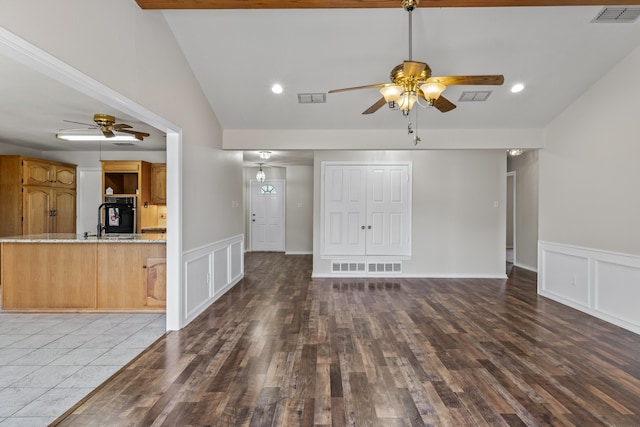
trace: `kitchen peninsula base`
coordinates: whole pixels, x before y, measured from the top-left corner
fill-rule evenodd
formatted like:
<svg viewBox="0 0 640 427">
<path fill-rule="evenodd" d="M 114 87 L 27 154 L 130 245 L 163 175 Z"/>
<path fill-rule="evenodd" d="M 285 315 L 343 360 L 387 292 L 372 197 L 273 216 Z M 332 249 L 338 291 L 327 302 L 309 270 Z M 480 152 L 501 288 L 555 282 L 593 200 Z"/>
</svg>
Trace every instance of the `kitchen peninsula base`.
<svg viewBox="0 0 640 427">
<path fill-rule="evenodd" d="M 8 311 L 68 312 L 95 311 L 124 312 L 164 312 L 166 300 L 166 244 L 163 236 L 146 234 L 122 237 L 86 238 L 63 234 L 49 234 L 0 239 L 0 268 L 2 288 L 2 309 Z"/>
</svg>

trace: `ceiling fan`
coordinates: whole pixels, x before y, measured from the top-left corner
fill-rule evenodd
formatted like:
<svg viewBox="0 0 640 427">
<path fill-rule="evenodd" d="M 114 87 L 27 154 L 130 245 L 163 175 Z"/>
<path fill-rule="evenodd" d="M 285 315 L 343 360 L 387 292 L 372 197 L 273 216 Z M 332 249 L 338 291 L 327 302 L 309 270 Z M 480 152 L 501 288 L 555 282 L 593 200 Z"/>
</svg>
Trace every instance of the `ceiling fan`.
<svg viewBox="0 0 640 427">
<path fill-rule="evenodd" d="M 424 62 L 412 61 L 412 11 L 418 6 L 419 0 L 401 0 L 402 7 L 409 13 L 409 59 L 394 67 L 390 74 L 391 82 L 331 90 L 327 93 L 333 93 L 370 88 L 381 88 L 380 91 L 383 96 L 361 114 L 370 114 L 375 112 L 387 103 L 393 109 L 400 109 L 406 117 L 416 102 L 423 107 L 432 106 L 443 112 L 449 112 L 457 106 L 441 95 L 448 85 L 502 85 L 504 81 L 503 75 L 478 75 L 456 76 L 432 76 L 430 67 Z M 426 100 L 427 105 L 422 105 L 420 99 Z"/>
<path fill-rule="evenodd" d="M 151 134 L 144 132 L 135 130 L 134 131 L 130 125 L 122 123 L 115 123 L 116 120 L 114 116 L 103 114 L 95 114 L 93 118 L 95 124 L 82 123 L 68 120 L 63 120 L 66 122 L 89 126 L 89 128 L 99 129 L 106 138 L 113 138 L 117 135 L 114 132 L 126 133 L 134 136 L 137 140 L 142 141 L 145 137 L 149 137 Z"/>
</svg>

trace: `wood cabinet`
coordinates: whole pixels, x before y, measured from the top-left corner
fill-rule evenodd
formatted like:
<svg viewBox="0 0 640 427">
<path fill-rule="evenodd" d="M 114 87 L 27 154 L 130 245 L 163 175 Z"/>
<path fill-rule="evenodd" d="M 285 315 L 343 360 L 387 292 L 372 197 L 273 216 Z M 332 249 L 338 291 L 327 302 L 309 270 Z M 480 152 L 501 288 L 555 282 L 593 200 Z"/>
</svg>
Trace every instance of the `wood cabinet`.
<svg viewBox="0 0 640 427">
<path fill-rule="evenodd" d="M 75 165 L 21 156 L 0 156 L 0 223 L 0 236 L 8 236 L 57 232 L 66 233 L 76 233 L 76 169 Z"/>
<path fill-rule="evenodd" d="M 96 244 L 78 243 L 67 243 L 59 244 L 31 242 L 27 243 L 2 243 L 2 267 L 3 309 L 27 308 L 32 309 L 50 308 L 87 309 L 95 307 L 96 295 L 95 281 L 96 261 Z"/>
<path fill-rule="evenodd" d="M 166 253 L 165 244 L 158 243 L 148 244 L 116 243 L 98 244 L 97 300 L 99 309 L 122 308 L 155 308 L 164 307 L 166 303 Z"/>
<path fill-rule="evenodd" d="M 151 167 L 151 204 L 166 204 L 166 164 L 154 163 Z"/>
<path fill-rule="evenodd" d="M 136 197 L 136 233 L 140 233 L 145 221 L 146 216 L 142 216 L 142 209 L 146 209 L 151 202 L 151 163 L 143 161 L 102 161 L 102 187 L 103 197 L 107 196 Z M 107 194 L 108 187 L 112 190 L 114 194 Z"/>
<path fill-rule="evenodd" d="M 89 310 L 165 311 L 166 303 L 166 244 L 161 242 L 144 243 L 96 242 L 0 242 L 1 255 L 0 262 L 3 310 L 37 310 L 71 311 Z"/>
</svg>

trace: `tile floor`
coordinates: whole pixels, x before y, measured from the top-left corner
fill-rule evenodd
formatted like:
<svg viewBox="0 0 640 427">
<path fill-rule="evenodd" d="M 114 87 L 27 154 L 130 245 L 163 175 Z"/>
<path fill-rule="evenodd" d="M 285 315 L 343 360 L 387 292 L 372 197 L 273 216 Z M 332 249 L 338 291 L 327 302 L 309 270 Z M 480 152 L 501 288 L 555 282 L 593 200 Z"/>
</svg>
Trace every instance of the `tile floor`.
<svg viewBox="0 0 640 427">
<path fill-rule="evenodd" d="M 13 426 L 27 427 L 32 426 L 45 426 L 53 421 L 165 333 L 165 314 L 93 314 L 89 313 L 57 314 L 12 314 L 0 312 L 0 427 Z"/>
</svg>

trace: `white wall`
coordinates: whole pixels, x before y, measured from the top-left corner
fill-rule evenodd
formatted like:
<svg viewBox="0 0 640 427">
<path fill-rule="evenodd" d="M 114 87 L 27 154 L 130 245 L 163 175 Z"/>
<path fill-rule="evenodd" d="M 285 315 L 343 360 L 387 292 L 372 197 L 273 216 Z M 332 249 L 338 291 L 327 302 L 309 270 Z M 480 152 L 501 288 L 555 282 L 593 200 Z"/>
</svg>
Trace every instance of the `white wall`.
<svg viewBox="0 0 640 427">
<path fill-rule="evenodd" d="M 183 206 L 192 206 L 183 210 L 182 248 L 190 249 L 242 233 L 243 225 L 231 200 L 240 200 L 243 182 L 227 180 L 225 185 L 210 193 L 192 191 L 221 180 L 220 174 L 214 170 L 241 170 L 241 159 L 216 152 L 222 147 L 222 131 L 167 23 L 160 11 L 144 11 L 132 0 L 112 0 L 106 8 L 103 2 L 95 0 L 62 0 L 54 3 L 44 0 L 30 1 L 8 0 L 3 3 L 0 25 L 17 35 L 180 127 L 183 132 L 183 156 L 186 161 L 182 170 Z M 105 60 L 103 51 L 95 46 L 119 52 L 114 60 Z"/>
<path fill-rule="evenodd" d="M 145 117 L 153 116 L 156 123 L 149 124 L 166 126 L 163 131 L 174 129 L 182 132 L 167 134 L 172 155 L 168 157 L 168 217 L 179 224 L 179 233 L 168 236 L 168 297 L 167 318 L 170 329 L 183 326 L 215 297 L 210 287 L 211 274 L 186 277 L 183 259 L 185 251 L 205 247 L 243 234 L 241 205 L 242 189 L 242 160 L 239 154 L 222 152 L 222 130 L 169 27 L 161 11 L 142 11 L 133 0 L 111 0 L 106 8 L 104 1 L 92 0 L 29 1 L 8 0 L 3 2 L 0 25 L 92 79 L 115 91 L 125 99 L 122 109 L 134 102 L 138 105 L 128 107 L 130 112 L 146 109 Z M 114 57 L 105 59 L 105 52 L 118 52 Z M 193 300 L 192 295 L 202 295 L 205 301 Z M 115 104 L 114 97 L 109 94 L 109 101 Z"/>
<path fill-rule="evenodd" d="M 312 254 L 313 248 L 313 166 L 286 166 L 286 175 L 287 179 L 286 184 L 286 254 Z"/>
<path fill-rule="evenodd" d="M 519 156 L 508 158 L 508 171 L 516 171 L 516 233 L 515 240 L 516 254 L 515 265 L 537 272 L 538 236 L 538 185 L 539 179 L 538 162 L 539 150 L 530 150 Z"/>
<path fill-rule="evenodd" d="M 412 202 L 412 259 L 403 262 L 403 275 L 417 277 L 505 277 L 506 201 L 506 158 L 504 150 L 435 150 L 429 151 L 318 151 L 315 155 L 314 190 L 314 275 L 321 276 L 330 274 L 330 260 L 320 257 L 320 178 L 321 162 L 332 160 L 375 161 L 412 161 L 413 185 Z"/>
<path fill-rule="evenodd" d="M 638 186 L 640 179 L 640 148 L 637 98 L 640 94 L 640 48 L 638 48 L 605 75 L 548 126 L 548 141 L 539 158 L 540 186 L 539 232 L 540 236 L 539 271 L 539 291 L 545 295 L 640 333 L 640 312 L 636 309 L 640 297 L 640 201 Z"/>
</svg>

